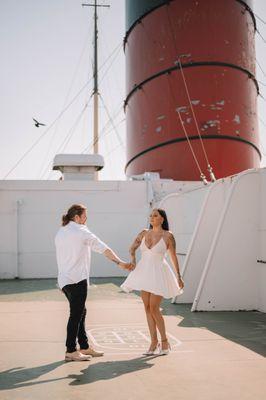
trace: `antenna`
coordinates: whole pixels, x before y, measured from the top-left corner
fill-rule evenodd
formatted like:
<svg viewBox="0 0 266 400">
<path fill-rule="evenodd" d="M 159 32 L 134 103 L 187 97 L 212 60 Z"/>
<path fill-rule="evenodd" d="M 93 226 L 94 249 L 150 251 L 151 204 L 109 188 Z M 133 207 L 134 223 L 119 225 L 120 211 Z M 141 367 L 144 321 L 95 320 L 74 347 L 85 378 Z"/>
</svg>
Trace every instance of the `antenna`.
<svg viewBox="0 0 266 400">
<path fill-rule="evenodd" d="M 97 21 L 98 17 L 97 12 L 98 7 L 104 7 L 109 9 L 110 5 L 101 4 L 97 4 L 97 0 L 94 0 L 94 4 L 88 3 L 82 3 L 82 6 L 94 7 L 94 73 L 93 71 L 94 81 L 93 95 L 94 103 L 94 131 L 93 146 L 93 150 L 94 154 L 98 154 L 98 99 L 99 95 L 98 84 L 98 32 Z"/>
</svg>

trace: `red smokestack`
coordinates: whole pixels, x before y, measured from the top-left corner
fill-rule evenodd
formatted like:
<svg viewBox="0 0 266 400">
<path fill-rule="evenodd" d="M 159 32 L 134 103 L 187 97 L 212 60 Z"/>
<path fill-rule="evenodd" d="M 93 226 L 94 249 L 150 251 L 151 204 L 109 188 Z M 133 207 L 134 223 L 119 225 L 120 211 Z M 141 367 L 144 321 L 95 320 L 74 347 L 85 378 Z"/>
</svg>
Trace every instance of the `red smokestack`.
<svg viewBox="0 0 266 400">
<path fill-rule="evenodd" d="M 126 172 L 128 176 L 149 171 L 159 172 L 162 178 L 172 178 L 176 180 L 200 180 L 200 172 L 185 135 L 186 131 L 199 166 L 208 179 L 207 160 L 211 165 L 217 178 L 228 176 L 249 168 L 259 167 L 261 157 L 258 141 L 257 104 L 258 86 L 255 76 L 255 37 L 256 23 L 252 9 L 251 1 L 233 0 L 174 0 L 170 1 L 150 0 L 127 0 L 127 17 L 128 29 L 125 39 L 125 46 L 127 77 L 127 95 L 125 103 L 127 126 L 127 159 Z M 191 102 L 186 93 L 186 83 Z M 196 124 L 202 137 L 200 141 Z M 196 117 L 196 122 L 193 116 L 191 105 Z"/>
</svg>

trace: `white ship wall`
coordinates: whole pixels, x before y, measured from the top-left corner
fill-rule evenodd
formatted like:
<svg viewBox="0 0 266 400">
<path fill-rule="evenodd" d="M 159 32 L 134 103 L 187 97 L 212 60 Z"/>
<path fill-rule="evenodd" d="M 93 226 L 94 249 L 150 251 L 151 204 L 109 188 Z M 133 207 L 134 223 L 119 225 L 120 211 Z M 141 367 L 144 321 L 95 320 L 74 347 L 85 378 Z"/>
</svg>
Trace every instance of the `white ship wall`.
<svg viewBox="0 0 266 400">
<path fill-rule="evenodd" d="M 175 302 L 192 303 L 191 311 L 240 310 L 259 310 L 266 313 L 266 168 L 245 171 L 235 176 L 221 179 L 205 187 L 201 182 L 149 181 L 101 181 L 97 182 L 73 181 L 0 181 L 0 221 L 1 225 L 0 238 L 0 278 L 39 278 L 56 277 L 57 271 L 54 243 L 54 237 L 61 223 L 61 216 L 72 203 L 84 203 L 88 208 L 88 227 L 103 240 L 123 258 L 128 260 L 128 249 L 137 233 L 148 226 L 148 216 L 153 207 L 159 206 L 165 209 L 169 217 L 170 227 L 176 237 L 178 258 L 185 285 L 185 291 L 183 295 L 176 298 Z M 91 275 L 95 277 L 123 276 L 127 274 L 100 255 L 93 253 Z"/>
<path fill-rule="evenodd" d="M 74 203 L 84 203 L 88 208 L 88 228 L 109 245 L 121 258 L 129 259 L 128 249 L 137 233 L 147 226 L 150 209 L 159 203 L 162 198 L 168 194 L 175 192 L 182 193 L 194 187 L 203 186 L 198 182 L 150 181 L 28 181 L 10 181 L 0 181 L 0 222 L 1 226 L 0 235 L 0 279 L 25 278 L 48 278 L 57 276 L 57 270 L 54 243 L 54 237 L 61 224 L 61 215 Z M 91 273 L 93 277 L 124 276 L 128 274 L 101 255 L 93 253 Z M 184 252 L 189 241 L 189 236 L 185 242 L 177 240 L 182 245 L 177 251 Z M 191 231 L 193 231 L 193 221 Z"/>
<path fill-rule="evenodd" d="M 187 252 L 182 269 L 182 273 L 186 289 L 184 295 L 176 298 L 175 301 L 193 303 L 191 311 L 240 310 L 257 310 L 266 312 L 266 181 L 266 168 L 245 171 L 237 175 L 220 180 L 208 187 Z M 180 206 L 177 201 L 172 207 L 172 211 L 180 212 Z"/>
<path fill-rule="evenodd" d="M 159 206 L 166 210 L 170 225 L 170 229 L 174 234 L 176 240 L 178 261 L 183 271 L 183 265 L 187 257 L 190 244 L 204 200 L 208 192 L 208 187 L 201 184 L 185 191 L 170 194 L 166 196 L 160 201 Z M 192 281 L 197 281 L 194 277 Z M 195 269 L 192 273 L 195 274 Z"/>
</svg>

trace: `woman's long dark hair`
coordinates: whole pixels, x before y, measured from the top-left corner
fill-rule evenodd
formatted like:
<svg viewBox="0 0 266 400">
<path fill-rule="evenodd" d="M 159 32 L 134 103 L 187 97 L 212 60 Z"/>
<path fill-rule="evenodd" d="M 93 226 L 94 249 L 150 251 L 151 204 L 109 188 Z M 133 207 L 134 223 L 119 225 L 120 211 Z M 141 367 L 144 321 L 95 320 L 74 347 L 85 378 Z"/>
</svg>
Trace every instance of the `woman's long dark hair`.
<svg viewBox="0 0 266 400">
<path fill-rule="evenodd" d="M 169 225 L 167 217 L 165 210 L 158 208 L 159 209 L 155 209 L 152 211 L 157 210 L 160 215 L 164 218 L 164 220 L 162 224 L 162 229 L 168 231 L 169 231 Z M 152 225 L 150 223 L 149 229 L 152 229 Z"/>
</svg>

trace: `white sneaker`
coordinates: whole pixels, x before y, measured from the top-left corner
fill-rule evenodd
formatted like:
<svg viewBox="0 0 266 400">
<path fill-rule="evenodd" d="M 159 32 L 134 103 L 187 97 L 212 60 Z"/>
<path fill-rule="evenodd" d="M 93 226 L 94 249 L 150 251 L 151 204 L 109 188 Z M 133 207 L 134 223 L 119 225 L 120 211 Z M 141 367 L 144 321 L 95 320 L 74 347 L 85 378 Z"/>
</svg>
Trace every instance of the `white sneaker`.
<svg viewBox="0 0 266 400">
<path fill-rule="evenodd" d="M 66 352 L 65 355 L 65 361 L 88 361 L 92 358 L 90 356 L 81 354 L 79 351 L 74 351 L 76 352 L 70 352 L 72 353 Z"/>
<path fill-rule="evenodd" d="M 96 351 L 91 347 L 87 348 L 89 349 L 82 349 L 81 348 L 80 353 L 84 355 L 88 355 L 92 357 L 99 357 L 105 355 L 103 354 L 105 353 Z"/>
</svg>

